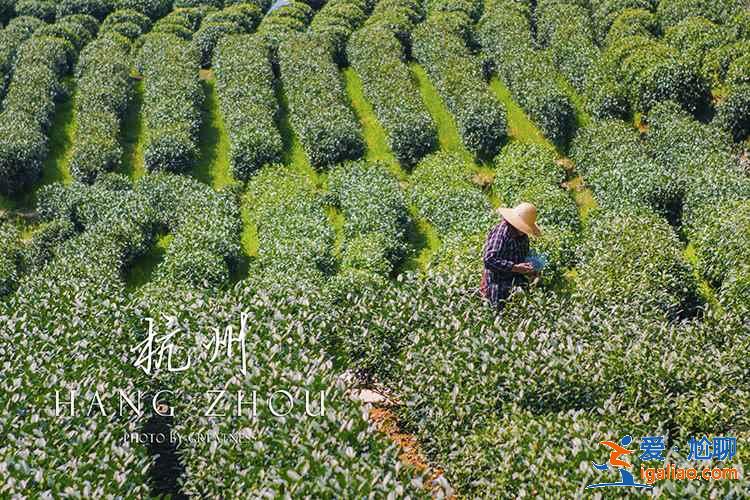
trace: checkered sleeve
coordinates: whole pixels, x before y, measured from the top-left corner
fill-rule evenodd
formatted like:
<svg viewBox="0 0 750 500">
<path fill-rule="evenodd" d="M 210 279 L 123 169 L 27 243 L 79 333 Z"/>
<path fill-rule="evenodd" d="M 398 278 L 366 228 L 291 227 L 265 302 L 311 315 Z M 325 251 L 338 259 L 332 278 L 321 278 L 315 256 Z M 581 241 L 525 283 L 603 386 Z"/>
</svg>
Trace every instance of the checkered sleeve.
<svg viewBox="0 0 750 500">
<path fill-rule="evenodd" d="M 485 268 L 497 272 L 510 272 L 515 262 L 503 258 L 503 247 L 507 242 L 509 237 L 505 225 L 499 224 L 492 229 L 487 239 L 483 253 L 483 259 Z"/>
</svg>

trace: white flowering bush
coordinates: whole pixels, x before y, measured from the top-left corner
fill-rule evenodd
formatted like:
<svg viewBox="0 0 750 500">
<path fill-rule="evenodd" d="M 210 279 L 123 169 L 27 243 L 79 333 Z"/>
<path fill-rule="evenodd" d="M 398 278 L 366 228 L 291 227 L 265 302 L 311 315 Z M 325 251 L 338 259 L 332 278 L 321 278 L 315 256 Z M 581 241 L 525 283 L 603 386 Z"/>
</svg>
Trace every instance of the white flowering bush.
<svg viewBox="0 0 750 500">
<path fill-rule="evenodd" d="M 575 118 L 572 103 L 556 81 L 557 70 L 545 57 L 534 50 L 528 16 L 521 4 L 508 0 L 495 0 L 489 2 L 477 27 L 477 37 L 487 58 L 493 63 L 498 75 L 510 89 L 514 97 L 539 127 L 546 137 L 559 146 L 566 145 L 574 132 Z"/>
<path fill-rule="evenodd" d="M 274 88 L 275 82 L 268 45 L 258 36 L 240 35 L 225 37 L 217 47 L 214 62 L 214 70 L 216 78 L 216 87 L 223 117 L 227 126 L 230 144 L 230 157 L 234 179 L 246 180 L 254 172 L 264 165 L 280 161 L 283 144 L 274 119 L 279 111 L 279 107 Z"/>
<path fill-rule="evenodd" d="M 493 157 L 506 138 L 506 113 L 504 107 L 491 95 L 483 78 L 482 69 L 477 58 L 469 52 L 464 40 L 454 27 L 455 22 L 463 29 L 468 29 L 469 20 L 458 12 L 436 14 L 415 29 L 413 40 L 413 54 L 423 65 L 446 105 L 454 117 L 463 143 L 471 152 L 484 157 Z"/>
<path fill-rule="evenodd" d="M 55 100 L 63 90 L 60 79 L 70 70 L 76 49 L 66 40 L 51 36 L 31 37 L 19 47 L 14 66 L 13 74 L 0 113 L 0 193 L 17 193 L 36 180 L 41 173 L 42 163 L 46 157 L 48 145 L 47 130 L 50 125 L 55 108 Z"/>
<path fill-rule="evenodd" d="M 145 164 L 148 170 L 184 171 L 192 167 L 198 156 L 197 137 L 201 122 L 201 111 L 204 95 L 199 79 L 200 58 L 198 52 L 188 43 L 172 35 L 159 33 L 146 36 L 137 59 L 138 68 L 144 77 L 144 120 L 146 128 L 146 140 L 144 156 Z"/>
<path fill-rule="evenodd" d="M 361 128 L 350 106 L 337 66 L 334 61 L 331 47 L 323 35 L 312 33 L 301 33 L 290 36 L 279 46 L 279 62 L 284 90 L 288 99 L 291 123 L 302 144 L 310 163 L 318 168 L 337 163 L 344 160 L 360 158 L 364 151 L 364 143 L 361 133 Z"/>
<path fill-rule="evenodd" d="M 405 202 L 405 198 L 397 180 L 387 171 L 385 165 L 360 161 L 351 163 L 345 163 L 331 171 L 329 178 L 329 189 L 333 197 L 334 204 L 340 208 L 345 219 L 344 228 L 346 239 L 343 255 L 342 268 L 365 268 L 387 277 L 406 254 L 406 231 L 410 220 Z M 376 264 L 371 264 L 373 258 Z"/>
<path fill-rule="evenodd" d="M 76 76 L 78 85 L 75 103 L 76 112 L 77 136 L 71 155 L 70 170 L 75 178 L 84 182 L 91 182 L 100 174 L 117 169 L 120 165 L 123 152 L 119 141 L 121 122 L 132 94 L 130 44 L 129 40 L 116 33 L 107 32 L 85 48 L 81 54 L 76 69 Z"/>
</svg>

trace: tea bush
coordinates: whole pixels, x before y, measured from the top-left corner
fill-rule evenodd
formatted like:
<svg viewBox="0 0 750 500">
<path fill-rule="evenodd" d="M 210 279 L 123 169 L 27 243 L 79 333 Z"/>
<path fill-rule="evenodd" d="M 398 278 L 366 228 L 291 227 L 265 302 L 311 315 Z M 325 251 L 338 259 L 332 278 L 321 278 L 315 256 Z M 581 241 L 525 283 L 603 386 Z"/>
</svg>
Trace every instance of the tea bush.
<svg viewBox="0 0 750 500">
<path fill-rule="evenodd" d="M 750 85 L 741 85 L 730 88 L 727 96 L 718 106 L 716 120 L 722 127 L 731 132 L 732 136 L 736 141 L 740 141 L 750 135 Z"/>
<path fill-rule="evenodd" d="M 651 37 L 657 38 L 660 34 L 660 27 L 655 14 L 649 10 L 641 9 L 624 9 L 617 15 L 607 33 L 603 45 L 608 46 L 621 39 L 632 36 Z"/>
<path fill-rule="evenodd" d="M 44 22 L 49 23 L 54 22 L 56 14 L 55 3 L 49 0 L 16 0 L 15 11 L 20 16 L 27 16 L 36 18 Z"/>
<path fill-rule="evenodd" d="M 616 85 L 621 85 L 633 111 L 647 111 L 656 103 L 666 100 L 676 101 L 690 111 L 695 111 L 705 107 L 709 99 L 709 90 L 707 82 L 698 69 L 675 49 L 650 37 L 630 36 L 615 41 L 604 51 L 600 63 L 599 72 Z"/>
<path fill-rule="evenodd" d="M 674 222 L 679 222 L 681 204 L 684 188 L 679 173 L 650 159 L 645 145 L 641 142 L 637 131 L 625 123 L 618 120 L 604 120 L 593 123 L 587 127 L 580 129 L 572 145 L 571 158 L 576 162 L 576 166 L 593 190 L 597 200 L 602 206 L 615 209 L 625 206 L 643 206 L 651 208 Z"/>
<path fill-rule="evenodd" d="M 284 90 L 288 99 L 291 123 L 302 144 L 310 163 L 315 167 L 320 168 L 348 159 L 357 159 L 364 153 L 364 144 L 359 123 L 351 108 L 329 45 L 322 35 L 310 33 L 292 35 L 284 41 L 279 48 L 279 62 Z"/>
<path fill-rule="evenodd" d="M 73 225 L 69 220 L 61 219 L 56 219 L 50 222 L 44 223 L 33 234 L 29 242 L 24 245 L 21 250 L 21 267 L 24 273 L 32 273 L 39 270 L 56 255 L 57 250 L 66 240 L 75 235 L 75 229 Z"/>
<path fill-rule="evenodd" d="M 231 269 L 239 259 L 241 224 L 237 196 L 230 190 L 217 193 L 210 187 L 195 180 L 173 175 L 161 174 L 146 177 L 138 186 L 138 191 L 151 202 L 154 211 L 155 223 L 164 228 L 173 236 L 162 262 L 156 269 L 152 281 L 152 286 L 171 287 L 210 288 L 217 289 L 228 282 Z"/>
<path fill-rule="evenodd" d="M 250 180 L 248 187 L 248 201 L 253 208 L 251 216 L 257 230 L 259 245 L 256 270 L 274 284 L 281 280 L 285 283 L 292 278 L 299 281 L 310 280 L 318 284 L 322 279 L 324 272 L 329 272 L 333 265 L 332 254 L 334 234 L 324 209 L 324 200 L 301 174 L 291 171 L 280 165 L 273 165 L 263 169 Z M 286 279 L 282 278 L 291 268 L 295 272 Z"/>
<path fill-rule="evenodd" d="M 120 166 L 123 152 L 119 140 L 121 123 L 133 90 L 130 78 L 131 59 L 130 54 L 131 45 L 128 40 L 115 33 L 106 33 L 84 49 L 79 59 L 76 70 L 78 87 L 75 102 L 77 130 L 75 143 L 71 154 L 70 169 L 73 176 L 82 182 L 91 182 L 102 173 L 115 170 Z"/>
<path fill-rule="evenodd" d="M 31 37 L 20 46 L 14 66 L 14 71 L 0 114 L 0 193 L 17 193 L 36 180 L 41 173 L 42 163 L 46 157 L 48 146 L 47 130 L 50 125 L 55 108 L 55 100 L 62 92 L 61 79 L 70 70 L 76 49 L 66 40 L 50 36 Z"/>
<path fill-rule="evenodd" d="M 362 80 L 365 97 L 372 105 L 379 122 L 387 132 L 389 146 L 399 160 L 408 167 L 413 165 L 437 146 L 437 132 L 435 124 L 412 81 L 409 69 L 403 61 L 404 49 L 384 19 L 381 23 L 369 25 L 355 32 L 348 43 L 347 52 L 349 62 Z"/>
<path fill-rule="evenodd" d="M 420 216 L 427 220 L 442 235 L 454 232 L 465 235 L 486 230 L 493 219 L 491 215 L 489 202 L 482 192 L 471 182 L 472 166 L 458 154 L 439 152 L 427 157 L 418 164 L 411 177 L 412 183 L 411 189 L 406 193 L 409 204 L 414 205 Z"/>
<path fill-rule="evenodd" d="M 101 33 L 114 32 L 126 37 L 132 41 L 151 30 L 152 26 L 152 22 L 149 17 L 135 10 L 129 9 L 120 9 L 108 15 L 101 26 Z"/>
<path fill-rule="evenodd" d="M 693 62 L 697 67 L 701 68 L 704 75 L 709 78 L 709 73 L 705 68 L 705 58 L 712 50 L 726 44 L 726 34 L 722 27 L 704 18 L 698 17 L 689 17 L 672 27 L 665 30 L 664 41 L 670 45 L 678 49 L 686 60 Z"/>
<path fill-rule="evenodd" d="M 269 49 L 263 40 L 256 36 L 240 35 L 226 37 L 218 45 L 214 60 L 214 70 L 216 78 L 216 87 L 223 117 L 227 126 L 230 144 L 230 159 L 234 178 L 244 180 L 263 165 L 280 161 L 283 146 L 281 137 L 275 123 L 275 118 L 279 111 L 279 107 L 274 88 L 274 78 Z"/>
<path fill-rule="evenodd" d="M 681 219 L 689 226 L 695 224 L 706 210 L 717 203 L 726 203 L 750 195 L 750 181 L 739 167 L 736 155 L 732 150 L 731 137 L 725 132 L 712 125 L 705 125 L 695 120 L 675 103 L 665 102 L 654 107 L 648 116 L 649 128 L 646 136 L 652 157 L 666 169 L 670 169 L 678 174 L 684 187 L 685 194 Z"/>
<path fill-rule="evenodd" d="M 13 225 L 4 222 L 0 226 L 0 299 L 15 290 L 18 282 L 20 271 L 21 250 L 20 233 Z"/>
<path fill-rule="evenodd" d="M 315 288 L 307 288 L 290 282 L 288 286 L 257 290 L 243 285 L 226 296 L 211 300 L 186 300 L 189 295 L 184 292 L 160 301 L 156 310 L 174 317 L 188 335 L 193 367 L 173 382 L 176 393 L 175 431 L 184 437 L 196 432 L 241 434 L 244 440 L 239 445 L 215 446 L 208 440 L 183 441 L 179 451 L 186 470 L 181 486 L 185 493 L 198 496 L 246 495 L 259 496 L 301 495 L 321 498 L 389 495 L 393 498 L 422 496 L 418 481 L 411 485 L 406 468 L 400 463 L 395 451 L 384 444 L 367 422 L 367 412 L 348 399 L 343 385 L 318 342 L 318 316 L 323 309 L 322 298 Z M 215 389 L 217 380 L 229 391 L 259 392 L 259 418 L 254 418 L 244 411 L 242 415 L 229 418 L 204 417 L 205 399 L 193 396 Z M 211 360 L 211 351 L 199 347 L 216 325 L 238 325 L 240 313 L 248 313 L 247 346 L 247 374 L 242 374 L 241 356 L 224 356 Z M 291 390 L 296 400 L 295 408 L 283 419 L 262 413 L 268 394 L 278 389 Z M 305 416 L 302 388 L 311 391 L 311 412 L 319 411 L 318 392 L 326 391 L 324 417 Z M 233 406 L 219 404 L 217 412 L 234 412 Z M 149 301 L 145 301 L 145 310 L 154 310 Z"/>
<path fill-rule="evenodd" d="M 737 316 L 746 328 L 750 327 L 750 271 L 746 265 L 741 265 L 734 269 L 730 270 L 720 289 L 719 299 L 722 306 L 732 314 Z"/>
<path fill-rule="evenodd" d="M 731 272 L 746 262 L 750 251 L 750 241 L 748 237 L 750 230 L 750 205 L 745 197 L 733 202 L 724 201 L 715 205 L 707 205 L 702 208 L 703 212 L 696 216 L 696 221 L 690 228 L 688 236 L 695 249 L 698 270 L 713 286 L 719 286 Z"/>
<path fill-rule="evenodd" d="M 204 95 L 199 79 L 200 60 L 197 51 L 188 43 L 173 35 L 157 33 L 146 36 L 137 59 L 138 70 L 144 75 L 144 99 L 143 109 L 146 132 L 146 142 L 144 152 L 144 162 L 148 170 L 184 171 L 192 167 L 198 156 L 197 137 L 201 122 L 201 111 Z"/>
<path fill-rule="evenodd" d="M 443 100 L 455 119 L 464 145 L 473 153 L 480 156 L 491 157 L 496 153 L 506 137 L 506 113 L 504 107 L 491 95 L 483 78 L 481 66 L 477 58 L 470 53 L 461 35 L 454 29 L 453 24 L 458 24 L 461 29 L 469 29 L 469 20 L 460 13 L 445 13 L 429 16 L 425 22 L 416 28 L 413 37 L 413 52 L 418 61 L 422 63 Z"/>
<path fill-rule="evenodd" d="M 740 0 L 719 0 L 715 1 L 699 0 L 663 0 L 658 2 L 657 13 L 660 23 L 664 29 L 676 25 L 688 17 L 697 16 L 703 17 L 715 23 L 723 23 L 727 21 L 743 9 L 743 2 Z"/>
<path fill-rule="evenodd" d="M 276 52 L 281 42 L 296 32 L 304 31 L 307 27 L 314 14 L 313 9 L 307 4 L 300 1 L 292 0 L 289 5 L 283 6 L 267 14 L 262 21 L 258 29 L 258 34 L 264 38 L 271 48 L 274 59 L 276 59 Z"/>
<path fill-rule="evenodd" d="M 201 55 L 201 64 L 204 68 L 210 66 L 213 59 L 215 48 L 223 37 L 234 34 L 242 34 L 253 33 L 263 17 L 261 12 L 254 4 L 240 4 L 228 7 L 220 11 L 209 13 L 204 17 L 198 30 L 194 33 L 192 41 Z"/>
<path fill-rule="evenodd" d="M 650 418 L 643 423 L 635 412 L 628 412 L 627 417 L 610 409 L 604 412 L 576 410 L 538 415 L 511 407 L 498 416 L 484 428 L 464 438 L 465 445 L 452 457 L 446 472 L 455 482 L 455 486 L 467 494 L 499 498 L 510 497 L 523 498 L 540 496 L 571 497 L 586 495 L 586 484 L 606 481 L 610 478 L 615 479 L 611 473 L 601 473 L 592 468 L 592 462 L 601 463 L 607 458 L 598 442 L 608 440 L 619 440 L 624 434 L 639 435 L 667 434 L 664 426 Z M 519 470 L 536 470 L 536 477 L 532 482 L 518 474 Z M 540 452 L 543 448 L 551 451 Z"/>
<path fill-rule="evenodd" d="M 346 163 L 332 170 L 329 177 L 329 189 L 333 196 L 333 201 L 341 210 L 345 218 L 344 231 L 346 239 L 345 247 L 343 251 L 344 261 L 342 268 L 367 268 L 387 277 L 395 265 L 406 255 L 406 231 L 409 221 L 409 217 L 403 194 L 397 180 L 388 173 L 384 164 L 360 162 Z M 374 258 L 376 265 L 356 265 L 371 262 Z"/>
<path fill-rule="evenodd" d="M 172 0 L 118 0 L 117 7 L 119 9 L 131 9 L 147 16 L 155 21 L 168 15 L 172 8 Z"/>
<path fill-rule="evenodd" d="M 547 48 L 553 62 L 558 69 L 573 85 L 579 91 L 583 91 L 590 69 L 599 56 L 599 50 L 595 44 L 594 31 L 588 7 L 573 1 L 565 0 L 546 0 L 538 3 L 534 14 L 537 23 L 536 42 L 543 47 Z"/>
<path fill-rule="evenodd" d="M 742 57 L 750 51 L 750 41 L 746 40 L 740 40 L 734 42 L 724 43 L 708 51 L 704 56 L 703 71 L 714 87 L 723 85 L 730 67 L 736 60 Z"/>
<path fill-rule="evenodd" d="M 207 14 L 216 10 L 211 7 L 197 7 L 193 8 L 176 9 L 154 23 L 152 32 L 159 33 L 171 34 L 186 41 L 192 40 L 193 33 L 199 28 L 203 19 Z"/>
<path fill-rule="evenodd" d="M 628 10 L 644 10 L 650 12 L 655 11 L 655 2 L 652 0 L 592 0 L 591 3 L 592 18 L 599 42 L 603 42 L 606 38 L 617 18 Z"/>
<path fill-rule="evenodd" d="M 58 184 L 40 195 L 40 199 L 56 206 L 46 206 L 46 214 L 62 208 L 58 202 L 75 203 L 81 211 L 97 212 L 97 217 L 89 217 L 83 232 L 64 241 L 48 264 L 23 279 L 16 294 L 12 296 L 8 314 L 3 313 L 3 344 L 14 348 L 3 352 L 11 365 L 4 372 L 14 397 L 3 399 L 0 424 L 6 431 L 6 445 L 0 451 L 4 479 L 0 491 L 5 496 L 27 495 L 52 496 L 120 496 L 148 494 L 147 468 L 151 460 L 143 447 L 122 439 L 125 434 L 140 431 L 144 417 L 111 412 L 118 388 L 131 394 L 143 387 L 141 378 L 123 356 L 123 347 L 133 343 L 132 332 L 123 329 L 122 318 L 127 305 L 121 274 L 128 258 L 138 251 L 148 237 L 148 221 L 135 194 L 129 189 L 109 189 L 104 183 L 94 188 L 78 184 L 65 189 Z M 55 390 L 64 402 L 69 400 L 68 389 L 77 391 L 75 415 L 55 415 Z M 104 416 L 97 406 L 86 415 L 93 391 L 97 391 L 106 405 Z"/>
<path fill-rule="evenodd" d="M 527 17 L 528 13 L 518 4 L 509 0 L 493 0 L 487 6 L 477 28 L 477 37 L 486 55 L 494 64 L 499 77 L 508 85 L 514 97 L 539 127 L 545 136 L 559 146 L 566 145 L 574 130 L 575 117 L 572 105 L 566 94 L 558 85 L 555 77 L 557 73 L 553 65 L 542 55 L 535 52 L 531 38 L 530 23 Z"/>
<path fill-rule="evenodd" d="M 314 32 L 328 37 L 330 43 L 333 48 L 334 59 L 341 65 L 346 64 L 346 48 L 347 42 L 352 33 L 362 25 L 372 9 L 372 2 L 368 0 L 329 0 L 312 19 L 309 29 Z"/>
<path fill-rule="evenodd" d="M 91 16 L 101 21 L 110 13 L 116 9 L 116 2 L 111 0 L 62 0 L 56 3 L 56 16 L 58 19 L 68 15 L 83 14 Z"/>
<path fill-rule="evenodd" d="M 411 52 L 411 33 L 416 23 L 422 21 L 425 15 L 424 10 L 424 5 L 417 0 L 380 0 L 375 5 L 373 9 L 372 14 L 365 23 L 365 25 L 378 25 L 386 28 L 394 33 L 396 37 L 402 44 L 407 54 Z"/>
<path fill-rule="evenodd" d="M 697 286 L 694 278 L 682 256 L 681 244 L 669 224 L 661 218 L 646 210 L 629 212 L 603 211 L 595 216 L 588 226 L 577 253 L 580 259 L 576 284 L 576 291 L 585 302 L 605 306 L 612 304 L 624 304 L 636 311 L 656 310 L 671 318 L 692 315 L 697 305 Z"/>
<path fill-rule="evenodd" d="M 34 31 L 42 25 L 42 22 L 34 17 L 15 17 L 0 33 L 0 98 L 4 97 L 6 88 L 12 74 L 13 64 L 18 48 L 31 36 Z"/>
</svg>

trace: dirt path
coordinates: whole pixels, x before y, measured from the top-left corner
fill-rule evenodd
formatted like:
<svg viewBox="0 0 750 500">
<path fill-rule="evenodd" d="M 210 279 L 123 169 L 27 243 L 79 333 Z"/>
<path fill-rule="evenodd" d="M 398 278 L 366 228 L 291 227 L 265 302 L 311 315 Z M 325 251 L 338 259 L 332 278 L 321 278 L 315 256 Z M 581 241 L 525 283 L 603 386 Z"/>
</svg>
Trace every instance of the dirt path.
<svg viewBox="0 0 750 500">
<path fill-rule="evenodd" d="M 431 467 L 427 461 L 415 436 L 404 432 L 400 427 L 397 415 L 386 406 L 375 406 L 370 410 L 369 417 L 379 431 L 387 436 L 399 449 L 399 458 L 404 464 L 415 468 L 419 473 L 423 473 L 426 479 L 425 488 L 429 489 L 435 497 L 456 499 L 456 492 L 447 484 L 442 469 Z"/>
</svg>

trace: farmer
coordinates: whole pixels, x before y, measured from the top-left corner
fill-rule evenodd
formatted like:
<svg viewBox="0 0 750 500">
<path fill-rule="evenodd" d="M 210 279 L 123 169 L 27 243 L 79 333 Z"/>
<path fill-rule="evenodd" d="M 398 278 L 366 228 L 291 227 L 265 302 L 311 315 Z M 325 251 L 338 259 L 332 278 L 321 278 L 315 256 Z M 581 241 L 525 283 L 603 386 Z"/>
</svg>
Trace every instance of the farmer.
<svg viewBox="0 0 750 500">
<path fill-rule="evenodd" d="M 498 211 L 503 220 L 492 228 L 487 237 L 483 252 L 484 269 L 482 278 L 481 293 L 493 306 L 501 308 L 515 286 L 520 286 L 527 281 L 527 277 L 535 274 L 533 263 L 526 261 L 529 254 L 529 236 L 538 236 L 542 233 L 536 223 L 536 206 L 524 202 L 513 208 L 499 208 Z"/>
</svg>

